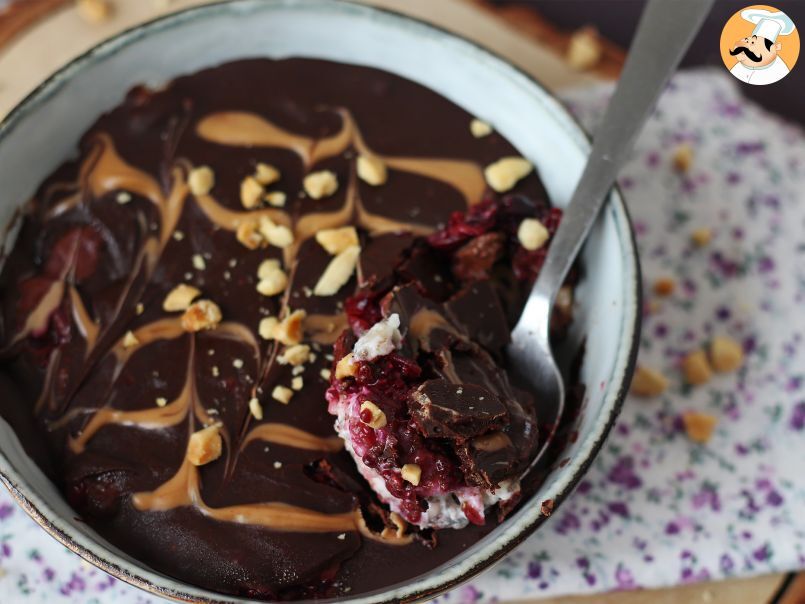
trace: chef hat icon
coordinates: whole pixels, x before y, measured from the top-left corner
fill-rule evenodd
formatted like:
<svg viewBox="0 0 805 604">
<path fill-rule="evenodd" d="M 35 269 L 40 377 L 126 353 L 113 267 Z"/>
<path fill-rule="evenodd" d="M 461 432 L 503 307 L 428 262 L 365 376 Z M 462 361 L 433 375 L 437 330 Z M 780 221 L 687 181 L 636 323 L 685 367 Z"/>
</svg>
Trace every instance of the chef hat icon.
<svg viewBox="0 0 805 604">
<path fill-rule="evenodd" d="M 745 20 L 756 24 L 752 34 L 769 40 L 774 43 L 779 35 L 789 35 L 794 31 L 795 27 L 793 21 L 784 13 L 780 11 L 773 12 L 765 9 L 750 8 L 742 11 L 740 16 Z"/>
</svg>

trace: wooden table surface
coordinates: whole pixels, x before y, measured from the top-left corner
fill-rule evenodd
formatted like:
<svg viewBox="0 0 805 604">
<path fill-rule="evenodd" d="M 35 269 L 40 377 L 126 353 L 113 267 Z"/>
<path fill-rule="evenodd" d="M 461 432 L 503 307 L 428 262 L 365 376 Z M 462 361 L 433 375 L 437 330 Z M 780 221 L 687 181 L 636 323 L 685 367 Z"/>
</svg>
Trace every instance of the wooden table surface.
<svg viewBox="0 0 805 604">
<path fill-rule="evenodd" d="M 101 40 L 127 27 L 160 14 L 211 0 L 110 0 L 116 11 L 109 20 L 98 24 L 85 23 L 78 15 L 71 0 L 18 0 L 0 11 L 0 119 L 44 77 L 67 61 Z M 435 23 L 483 44 L 535 76 L 553 90 L 616 78 L 624 57 L 624 50 L 605 40 L 601 40 L 601 57 L 595 66 L 583 73 L 567 68 L 565 57 L 573 32 L 561 31 L 524 6 L 497 7 L 483 0 L 363 0 L 367 3 L 395 9 Z M 521 601 L 548 604 L 692 604 L 698 603 L 727 604 L 805 604 L 805 573 L 796 576 L 779 574 L 663 589 L 589 596 L 577 596 Z M 576 1 L 576 10 L 583 10 L 583 3 Z"/>
</svg>

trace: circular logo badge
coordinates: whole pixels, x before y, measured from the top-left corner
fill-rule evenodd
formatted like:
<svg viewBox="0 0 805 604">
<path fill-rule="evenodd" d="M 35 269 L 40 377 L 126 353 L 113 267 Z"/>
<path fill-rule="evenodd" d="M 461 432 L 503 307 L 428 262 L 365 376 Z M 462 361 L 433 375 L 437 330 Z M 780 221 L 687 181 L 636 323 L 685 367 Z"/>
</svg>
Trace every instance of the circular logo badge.
<svg viewBox="0 0 805 604">
<path fill-rule="evenodd" d="M 741 81 L 753 85 L 763 85 L 772 84 L 784 78 L 795 66 L 799 55 L 800 45 L 799 33 L 795 24 L 788 15 L 776 8 L 766 5 L 751 5 L 737 12 L 728 20 L 723 29 L 720 42 L 720 50 L 723 62 L 732 75 Z"/>
</svg>

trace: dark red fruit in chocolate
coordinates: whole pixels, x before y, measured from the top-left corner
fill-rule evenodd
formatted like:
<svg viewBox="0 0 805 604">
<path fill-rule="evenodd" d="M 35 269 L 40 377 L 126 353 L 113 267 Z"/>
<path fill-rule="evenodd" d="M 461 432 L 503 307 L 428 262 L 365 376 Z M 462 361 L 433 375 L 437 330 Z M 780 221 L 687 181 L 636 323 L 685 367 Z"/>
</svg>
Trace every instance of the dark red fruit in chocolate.
<svg viewBox="0 0 805 604">
<path fill-rule="evenodd" d="M 72 274 L 73 281 L 80 282 L 86 279 L 94 273 L 97 266 L 98 256 L 103 243 L 100 233 L 89 225 L 72 229 L 65 234 L 54 244 L 44 268 L 44 273 L 55 279 L 62 279 Z"/>
</svg>

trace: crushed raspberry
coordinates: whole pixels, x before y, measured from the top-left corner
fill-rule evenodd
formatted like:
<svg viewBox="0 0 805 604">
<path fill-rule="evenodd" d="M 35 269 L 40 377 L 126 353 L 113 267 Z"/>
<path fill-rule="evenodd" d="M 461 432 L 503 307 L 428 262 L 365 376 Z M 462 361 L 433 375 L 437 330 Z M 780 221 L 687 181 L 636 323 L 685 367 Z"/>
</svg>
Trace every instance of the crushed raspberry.
<svg viewBox="0 0 805 604">
<path fill-rule="evenodd" d="M 473 524 L 480 526 L 484 526 L 484 519 L 483 515 L 479 513 L 476 509 L 464 502 L 461 506 L 462 511 L 469 521 Z"/>
<path fill-rule="evenodd" d="M 64 279 L 72 268 L 72 281 L 79 283 L 91 276 L 96 270 L 99 254 L 103 243 L 100 233 L 90 226 L 72 228 L 54 244 L 44 268 L 44 273 L 54 279 Z"/>
<path fill-rule="evenodd" d="M 380 309 L 376 302 L 376 294 L 370 290 L 365 290 L 349 298 L 345 302 L 345 310 L 350 326 L 355 333 L 361 334 L 368 330 L 370 327 L 382 319 Z"/>
<path fill-rule="evenodd" d="M 495 226 L 499 206 L 494 200 L 488 199 L 470 208 L 467 212 L 453 212 L 450 217 L 446 226 L 428 237 L 428 243 L 434 248 L 447 251 L 451 250 L 473 238 L 488 232 Z"/>
</svg>

